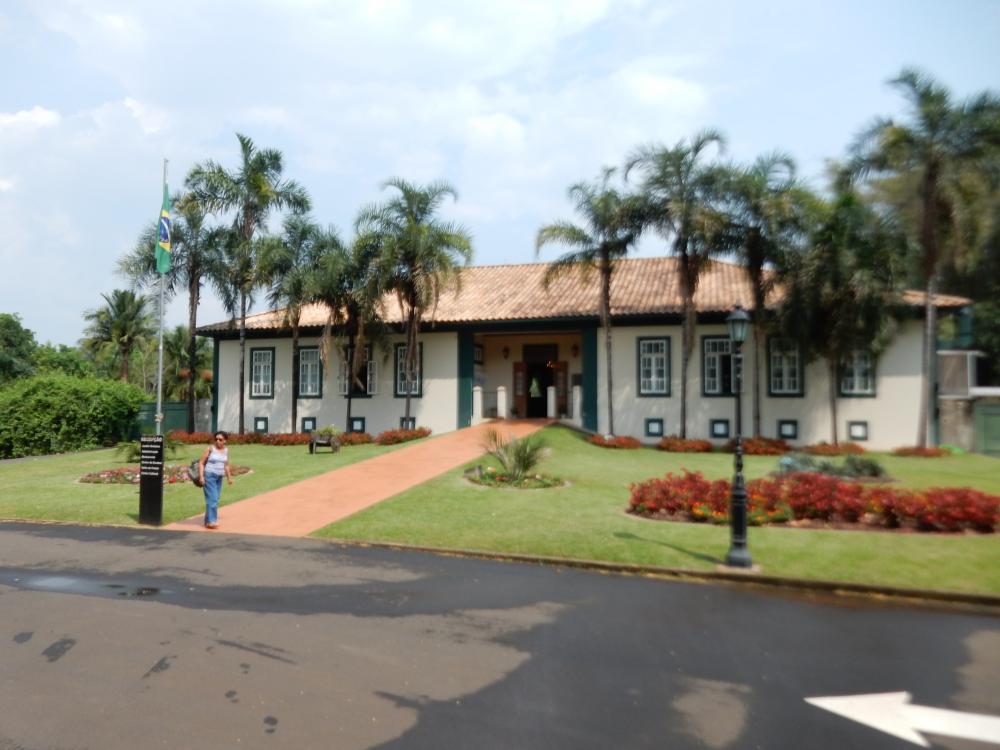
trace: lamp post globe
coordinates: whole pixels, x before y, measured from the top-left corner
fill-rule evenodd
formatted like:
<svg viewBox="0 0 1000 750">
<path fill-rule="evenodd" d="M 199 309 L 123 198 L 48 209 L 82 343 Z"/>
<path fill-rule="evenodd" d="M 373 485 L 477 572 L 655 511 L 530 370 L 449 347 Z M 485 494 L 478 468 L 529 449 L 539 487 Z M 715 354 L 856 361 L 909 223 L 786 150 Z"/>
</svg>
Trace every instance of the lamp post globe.
<svg viewBox="0 0 1000 750">
<path fill-rule="evenodd" d="M 735 401 L 735 440 L 734 461 L 735 467 L 730 502 L 730 521 L 731 541 L 725 562 L 729 567 L 750 568 L 752 563 L 747 543 L 747 511 L 746 504 L 747 496 L 743 475 L 742 420 L 742 410 L 741 399 L 743 372 L 741 350 L 746 337 L 751 320 L 750 315 L 738 304 L 726 319 L 727 326 L 733 350 L 732 355 L 734 364 L 739 361 L 738 378 L 733 378 Z"/>
</svg>

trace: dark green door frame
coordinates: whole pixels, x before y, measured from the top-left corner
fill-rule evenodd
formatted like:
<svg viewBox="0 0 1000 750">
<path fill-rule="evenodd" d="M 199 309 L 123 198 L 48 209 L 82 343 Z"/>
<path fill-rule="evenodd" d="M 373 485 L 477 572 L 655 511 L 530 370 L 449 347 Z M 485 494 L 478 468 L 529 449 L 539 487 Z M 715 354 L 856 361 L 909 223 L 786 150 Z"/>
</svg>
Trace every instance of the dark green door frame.
<svg viewBox="0 0 1000 750">
<path fill-rule="evenodd" d="M 461 428 L 471 426 L 473 406 L 474 358 L 474 340 L 472 331 L 458 331 L 458 404 L 457 427 Z"/>
<path fill-rule="evenodd" d="M 598 430 L 598 397 L 597 326 L 581 327 L 582 387 L 582 405 L 581 409 L 582 425 L 584 429 L 594 432 Z"/>
</svg>

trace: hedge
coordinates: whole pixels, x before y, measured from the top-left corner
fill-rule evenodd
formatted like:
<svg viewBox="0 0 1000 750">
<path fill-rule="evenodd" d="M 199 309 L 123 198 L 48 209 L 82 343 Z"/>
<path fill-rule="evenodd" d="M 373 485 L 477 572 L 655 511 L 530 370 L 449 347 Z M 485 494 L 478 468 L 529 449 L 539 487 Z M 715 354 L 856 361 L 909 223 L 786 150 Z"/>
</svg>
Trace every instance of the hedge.
<svg viewBox="0 0 1000 750">
<path fill-rule="evenodd" d="M 60 374 L 49 374 L 16 381 L 0 392 L 0 458 L 41 455 L 109 446 L 125 439 L 139 412 L 139 408 L 147 400 L 144 392 L 135 386 L 119 381 L 72 377 Z"/>
</svg>

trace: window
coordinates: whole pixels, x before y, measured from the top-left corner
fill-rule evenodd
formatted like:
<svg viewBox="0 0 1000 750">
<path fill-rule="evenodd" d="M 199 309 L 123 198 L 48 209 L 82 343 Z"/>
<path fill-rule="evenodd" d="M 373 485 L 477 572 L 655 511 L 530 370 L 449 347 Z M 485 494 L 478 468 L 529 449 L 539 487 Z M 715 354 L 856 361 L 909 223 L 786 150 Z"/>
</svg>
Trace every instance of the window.
<svg viewBox="0 0 1000 750">
<path fill-rule="evenodd" d="M 413 379 L 407 382 L 406 373 L 406 354 L 407 348 L 405 344 L 397 344 L 395 348 L 395 370 L 396 374 L 394 395 L 398 397 L 405 397 L 409 391 L 409 396 L 422 397 L 422 344 L 418 344 L 418 348 Z"/>
<path fill-rule="evenodd" d="M 268 431 L 268 417 L 254 417 L 254 432 L 266 434 Z"/>
<path fill-rule="evenodd" d="M 803 395 L 800 349 L 796 341 L 789 339 L 773 338 L 768 341 L 769 353 L 768 363 L 769 369 L 769 390 L 771 396 L 799 396 Z"/>
<path fill-rule="evenodd" d="M 849 421 L 847 425 L 848 438 L 853 441 L 867 441 L 869 436 L 868 421 Z"/>
<path fill-rule="evenodd" d="M 354 432 L 361 433 L 365 432 L 366 421 L 366 417 L 352 417 L 349 426 L 349 432 Z"/>
<path fill-rule="evenodd" d="M 794 440 L 798 439 L 798 420 L 778 420 L 777 435 L 779 439 L 788 440 Z"/>
<path fill-rule="evenodd" d="M 371 355 L 371 346 L 365 346 L 364 362 L 357 377 L 362 381 L 360 386 L 357 380 L 351 381 L 348 374 L 348 366 L 351 359 L 353 350 L 349 348 L 343 349 L 338 380 L 338 391 L 340 395 L 347 396 L 349 382 L 352 386 L 351 397 L 364 397 L 377 395 L 377 362 Z"/>
<path fill-rule="evenodd" d="M 874 359 L 870 352 L 864 351 L 855 351 L 846 357 L 841 364 L 841 372 L 840 393 L 844 396 L 875 396 L 875 380 Z"/>
<path fill-rule="evenodd" d="M 250 398 L 274 398 L 274 348 L 251 348 L 250 387 Z"/>
<path fill-rule="evenodd" d="M 703 394 L 710 396 L 726 396 L 735 394 L 734 383 L 740 386 L 741 382 L 740 374 L 742 356 L 736 357 L 731 352 L 732 343 L 728 337 L 703 337 Z"/>
<path fill-rule="evenodd" d="M 670 352 L 670 343 L 668 337 L 662 338 L 637 338 L 638 375 L 639 385 L 638 396 L 670 396 L 669 358 Z"/>
<path fill-rule="evenodd" d="M 400 417 L 400 429 L 409 430 L 416 430 L 416 417 L 412 416 L 408 418 L 404 416 L 405 417 Z"/>
<path fill-rule="evenodd" d="M 317 420 L 316 417 L 303 417 L 301 420 L 301 432 L 306 433 L 310 433 L 316 429 L 316 424 Z"/>
<path fill-rule="evenodd" d="M 728 438 L 730 435 L 730 423 L 728 419 L 712 419 L 710 422 L 710 437 L 715 438 Z"/>
<path fill-rule="evenodd" d="M 298 398 L 322 398 L 322 366 L 318 347 L 299 348 L 299 367 Z"/>
<path fill-rule="evenodd" d="M 663 437 L 663 418 L 647 418 L 645 421 L 645 437 Z"/>
</svg>

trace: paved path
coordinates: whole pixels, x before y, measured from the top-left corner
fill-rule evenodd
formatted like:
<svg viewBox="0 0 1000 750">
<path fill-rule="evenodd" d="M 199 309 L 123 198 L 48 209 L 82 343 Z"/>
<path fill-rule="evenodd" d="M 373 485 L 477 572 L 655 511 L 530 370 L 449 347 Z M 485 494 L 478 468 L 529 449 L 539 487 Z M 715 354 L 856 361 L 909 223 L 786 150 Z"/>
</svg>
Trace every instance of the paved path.
<svg viewBox="0 0 1000 750">
<path fill-rule="evenodd" d="M 459 466 L 483 454 L 483 438 L 487 429 L 493 427 L 517 437 L 527 436 L 548 424 L 548 420 L 520 420 L 501 423 L 486 423 L 448 433 L 357 463 L 225 506 L 220 509 L 220 528 L 226 532 L 291 537 L 301 537 Z M 163 527 L 174 530 L 203 530 L 203 515 L 196 516 Z"/>
</svg>

